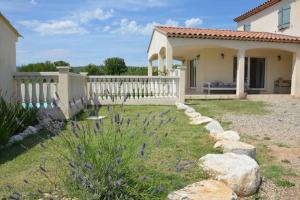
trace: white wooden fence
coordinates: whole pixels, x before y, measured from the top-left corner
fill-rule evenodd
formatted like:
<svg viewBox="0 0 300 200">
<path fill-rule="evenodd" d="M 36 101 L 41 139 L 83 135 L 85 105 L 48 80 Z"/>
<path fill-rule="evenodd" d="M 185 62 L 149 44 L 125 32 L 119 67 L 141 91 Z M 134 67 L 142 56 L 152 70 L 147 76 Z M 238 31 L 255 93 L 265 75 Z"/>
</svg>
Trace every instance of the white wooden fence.
<svg viewBox="0 0 300 200">
<path fill-rule="evenodd" d="M 70 73 L 68 67 L 59 67 L 59 72 L 25 73 L 15 73 L 14 78 L 16 85 L 16 100 L 20 101 L 24 106 L 31 107 L 36 107 L 45 110 L 56 110 L 57 118 L 65 118 L 69 119 L 81 110 L 87 105 L 92 105 L 96 103 L 105 104 L 120 104 L 143 105 L 173 105 L 175 102 L 182 101 L 183 94 L 185 86 L 179 76 L 168 77 L 162 76 L 155 77 L 139 76 L 88 76 L 85 74 L 78 74 Z"/>
</svg>

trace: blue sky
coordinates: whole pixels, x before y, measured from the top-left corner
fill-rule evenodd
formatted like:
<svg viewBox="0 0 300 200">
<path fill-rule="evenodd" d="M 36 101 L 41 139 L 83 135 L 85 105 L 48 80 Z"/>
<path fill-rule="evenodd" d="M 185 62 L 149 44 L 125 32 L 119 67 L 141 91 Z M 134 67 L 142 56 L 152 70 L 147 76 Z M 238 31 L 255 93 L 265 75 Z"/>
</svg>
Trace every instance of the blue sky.
<svg viewBox="0 0 300 200">
<path fill-rule="evenodd" d="M 266 0 L 150 0 L 0 0 L 0 11 L 5 15 L 24 37 L 20 39 L 17 45 L 17 65 L 48 60 L 52 61 L 59 60 L 65 60 L 71 63 L 72 66 L 82 66 L 90 63 L 101 64 L 105 58 L 116 56 L 124 58 L 127 65 L 146 66 L 147 60 L 147 49 L 153 26 L 158 25 L 179 26 L 220 29 L 235 29 L 236 25 L 232 19 L 246 11 L 264 2 Z"/>
</svg>

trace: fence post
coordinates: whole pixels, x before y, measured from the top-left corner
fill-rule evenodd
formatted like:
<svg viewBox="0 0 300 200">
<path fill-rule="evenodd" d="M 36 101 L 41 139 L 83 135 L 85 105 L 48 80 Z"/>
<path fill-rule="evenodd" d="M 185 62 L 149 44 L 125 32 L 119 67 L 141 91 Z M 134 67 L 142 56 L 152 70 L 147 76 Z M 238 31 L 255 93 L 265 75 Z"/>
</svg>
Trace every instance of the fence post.
<svg viewBox="0 0 300 200">
<path fill-rule="evenodd" d="M 80 75 L 84 77 L 83 82 L 82 82 L 84 85 L 85 100 L 88 100 L 89 95 L 88 92 L 88 82 L 87 77 L 88 79 L 88 73 L 86 72 L 80 72 Z"/>
<path fill-rule="evenodd" d="M 57 92 L 59 96 L 60 106 L 62 112 L 65 118 L 66 119 L 70 119 L 71 115 L 72 117 L 70 105 L 70 101 L 69 78 L 69 73 L 70 67 L 66 66 L 59 66 L 61 67 L 57 67 L 59 74 L 58 79 L 58 83 Z"/>
<path fill-rule="evenodd" d="M 186 82 L 186 66 L 180 66 L 179 68 L 178 66 L 179 72 L 179 87 L 178 96 L 178 100 L 180 103 L 184 103 L 185 102 L 185 98 Z"/>
</svg>

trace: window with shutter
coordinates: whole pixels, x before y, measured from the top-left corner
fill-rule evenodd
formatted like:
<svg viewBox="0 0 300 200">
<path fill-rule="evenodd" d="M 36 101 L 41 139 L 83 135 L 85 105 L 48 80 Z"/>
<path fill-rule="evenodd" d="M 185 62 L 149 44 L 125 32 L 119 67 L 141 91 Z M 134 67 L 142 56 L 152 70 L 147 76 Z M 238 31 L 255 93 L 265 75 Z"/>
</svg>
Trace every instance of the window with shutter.
<svg viewBox="0 0 300 200">
<path fill-rule="evenodd" d="M 251 24 L 249 23 L 250 24 L 245 24 L 244 27 L 244 31 L 251 31 Z"/>
<path fill-rule="evenodd" d="M 285 6 L 280 9 L 278 13 L 278 26 L 279 30 L 287 28 L 290 26 L 290 21 L 291 9 L 290 5 L 286 6 Z"/>
</svg>

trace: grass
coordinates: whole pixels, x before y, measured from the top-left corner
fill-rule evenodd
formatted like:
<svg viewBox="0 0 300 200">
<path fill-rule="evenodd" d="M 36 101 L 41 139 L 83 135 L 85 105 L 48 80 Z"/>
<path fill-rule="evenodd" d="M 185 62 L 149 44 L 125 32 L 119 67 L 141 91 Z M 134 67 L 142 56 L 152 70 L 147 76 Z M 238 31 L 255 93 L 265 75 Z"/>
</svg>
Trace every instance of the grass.
<svg viewBox="0 0 300 200">
<path fill-rule="evenodd" d="M 167 186 L 164 188 L 163 199 L 171 191 L 182 187 L 191 183 L 205 179 L 206 175 L 199 168 L 196 163 L 199 158 L 209 153 L 220 153 L 213 149 L 213 142 L 209 138 L 206 131 L 203 127 L 189 125 L 187 117 L 181 112 L 176 110 L 175 107 L 171 107 L 171 114 L 177 116 L 177 122 L 172 124 L 167 128 L 168 136 L 161 143 L 159 149 L 153 151 L 147 160 L 149 169 L 159 174 L 159 182 Z M 28 138 L 20 144 L 15 145 L 0 152 L 0 187 L 9 184 L 14 185 L 18 190 L 35 191 L 41 186 L 46 187 L 50 187 L 47 179 L 38 172 L 40 164 L 45 160 L 45 164 L 48 171 L 55 177 L 59 172 L 59 162 L 56 151 L 63 151 L 63 149 L 57 149 L 57 146 L 53 144 L 52 140 L 57 141 L 57 138 L 47 139 L 47 133 L 41 133 L 39 137 L 32 137 Z M 168 108 L 167 106 L 125 106 L 125 115 L 134 116 L 136 112 L 140 112 L 142 116 L 151 112 L 160 112 Z M 186 167 L 180 170 L 175 167 L 181 162 L 188 162 L 193 163 Z M 24 178 L 33 183 L 31 188 L 24 188 Z M 0 196 L 4 196 L 7 192 L 4 188 L 0 189 Z M 38 144 L 44 143 L 48 146 L 45 150 Z M 158 134 L 165 134 L 165 131 L 158 131 Z M 99 112 L 105 116 L 104 109 Z M 108 125 L 106 128 L 110 128 Z"/>
<path fill-rule="evenodd" d="M 189 103 L 188 104 L 192 105 L 204 115 L 206 115 L 212 117 L 220 117 L 221 114 L 228 113 L 246 115 L 263 115 L 267 113 L 268 111 L 268 104 L 267 104 L 263 102 L 258 102 L 243 100 L 209 100 L 203 101 L 195 100 L 191 100 L 187 102 Z"/>
</svg>

